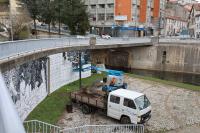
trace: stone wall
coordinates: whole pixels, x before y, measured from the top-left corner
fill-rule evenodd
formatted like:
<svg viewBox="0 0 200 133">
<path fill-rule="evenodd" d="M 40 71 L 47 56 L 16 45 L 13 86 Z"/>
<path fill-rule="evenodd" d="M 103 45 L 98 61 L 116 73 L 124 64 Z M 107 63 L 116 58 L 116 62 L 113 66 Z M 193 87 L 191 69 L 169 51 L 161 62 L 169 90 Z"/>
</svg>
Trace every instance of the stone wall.
<svg viewBox="0 0 200 133">
<path fill-rule="evenodd" d="M 73 65 L 78 63 L 77 62 L 76 58 L 77 60 L 76 54 L 71 55 L 69 51 L 68 53 L 51 55 L 51 56 L 28 62 L 24 64 L 8 70 L 4 69 L 3 69 L 2 73 L 7 87 L 9 90 L 14 103 L 19 114 L 21 119 L 24 120 L 28 115 L 48 94 L 53 92 L 64 85 L 74 81 L 78 79 L 79 77 L 79 73 L 76 69 L 77 65 Z M 82 72 L 82 77 L 87 77 L 91 75 L 91 71 L 84 71 L 86 72 Z M 83 54 L 86 52 L 82 52 L 83 57 L 86 57 L 83 59 L 86 63 L 90 63 L 89 61 L 85 61 L 85 59 L 88 55 Z M 72 52 L 75 53 L 77 52 Z"/>
</svg>

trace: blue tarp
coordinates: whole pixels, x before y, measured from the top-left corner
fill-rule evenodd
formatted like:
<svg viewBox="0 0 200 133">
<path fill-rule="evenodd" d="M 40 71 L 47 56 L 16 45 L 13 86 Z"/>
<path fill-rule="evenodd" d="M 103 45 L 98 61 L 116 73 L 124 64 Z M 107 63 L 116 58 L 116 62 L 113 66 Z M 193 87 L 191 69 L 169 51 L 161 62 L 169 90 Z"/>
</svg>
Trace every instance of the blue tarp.
<svg viewBox="0 0 200 133">
<path fill-rule="evenodd" d="M 129 30 L 140 31 L 144 31 L 146 29 L 144 28 L 131 27 L 111 27 L 114 29 L 125 30 Z"/>
<path fill-rule="evenodd" d="M 93 66 L 91 66 L 91 69 L 93 69 L 97 71 L 102 71 L 107 72 L 108 76 L 109 75 L 121 76 L 125 73 L 123 71 L 119 71 L 115 70 L 105 69 Z"/>
</svg>

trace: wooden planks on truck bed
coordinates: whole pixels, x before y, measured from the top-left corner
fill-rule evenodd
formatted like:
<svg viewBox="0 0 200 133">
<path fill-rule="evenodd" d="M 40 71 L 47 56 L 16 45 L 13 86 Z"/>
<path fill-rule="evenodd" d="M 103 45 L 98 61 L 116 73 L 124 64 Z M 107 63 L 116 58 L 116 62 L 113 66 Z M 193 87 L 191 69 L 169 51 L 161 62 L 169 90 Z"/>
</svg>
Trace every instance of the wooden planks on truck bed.
<svg viewBox="0 0 200 133">
<path fill-rule="evenodd" d="M 71 98 L 82 103 L 83 103 L 96 107 L 103 109 L 107 108 L 106 107 L 106 103 L 105 105 L 106 102 L 104 96 L 97 94 L 90 94 L 80 91 L 75 92 L 71 93 Z"/>
</svg>

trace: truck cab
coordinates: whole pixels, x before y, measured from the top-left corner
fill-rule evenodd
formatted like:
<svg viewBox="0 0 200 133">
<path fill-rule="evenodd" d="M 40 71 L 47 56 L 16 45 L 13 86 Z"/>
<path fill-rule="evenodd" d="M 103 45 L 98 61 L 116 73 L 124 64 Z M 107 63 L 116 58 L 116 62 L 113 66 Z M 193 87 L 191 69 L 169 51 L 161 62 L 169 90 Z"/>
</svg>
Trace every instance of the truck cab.
<svg viewBox="0 0 200 133">
<path fill-rule="evenodd" d="M 109 93 L 107 105 L 107 116 L 111 117 L 115 119 L 120 120 L 122 124 L 128 124 L 132 123 L 135 124 L 139 124 L 144 123 L 150 119 L 151 115 L 151 107 L 150 102 L 146 96 L 144 94 L 133 91 L 123 89 L 119 89 Z"/>
</svg>

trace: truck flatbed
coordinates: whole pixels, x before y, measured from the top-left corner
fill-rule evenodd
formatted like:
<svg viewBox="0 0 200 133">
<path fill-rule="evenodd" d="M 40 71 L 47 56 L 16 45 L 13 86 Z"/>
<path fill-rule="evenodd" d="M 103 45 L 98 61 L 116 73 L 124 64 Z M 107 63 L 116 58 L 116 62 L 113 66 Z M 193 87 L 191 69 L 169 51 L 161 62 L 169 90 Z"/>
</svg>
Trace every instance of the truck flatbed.
<svg viewBox="0 0 200 133">
<path fill-rule="evenodd" d="M 91 106 L 103 109 L 106 109 L 107 103 L 106 105 L 107 99 L 105 98 L 105 94 L 101 91 L 98 92 L 98 90 L 96 93 L 92 93 L 92 94 L 80 91 L 75 91 L 77 92 L 72 92 L 71 95 L 71 99 L 77 102 L 83 103 Z"/>
</svg>

